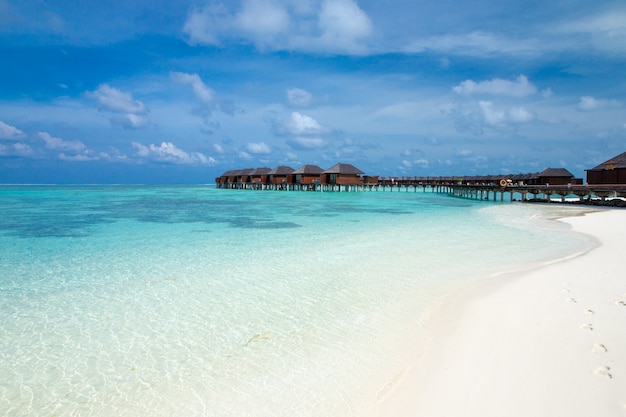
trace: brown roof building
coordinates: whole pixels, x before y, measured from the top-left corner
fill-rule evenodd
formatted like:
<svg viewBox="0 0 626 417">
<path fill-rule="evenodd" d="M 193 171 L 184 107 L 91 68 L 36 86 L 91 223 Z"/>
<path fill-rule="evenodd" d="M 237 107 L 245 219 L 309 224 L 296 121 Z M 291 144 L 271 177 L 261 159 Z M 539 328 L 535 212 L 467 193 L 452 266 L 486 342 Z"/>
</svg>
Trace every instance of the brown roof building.
<svg viewBox="0 0 626 417">
<path fill-rule="evenodd" d="M 596 185 L 609 184 L 613 185 L 622 184 L 626 184 L 626 152 L 625 152 L 610 159 L 591 169 L 587 170 L 587 183 L 590 185 Z"/>
<path fill-rule="evenodd" d="M 292 174 L 294 170 L 292 167 L 286 166 L 279 166 L 269 171 L 268 176 L 269 174 L 269 180 L 270 184 L 278 185 L 283 184 L 287 184 L 287 180 L 290 174 Z"/>
<path fill-rule="evenodd" d="M 291 175 L 293 179 L 292 183 L 296 184 L 309 185 L 321 180 L 321 176 L 324 170 L 318 166 L 314 165 L 304 165 L 304 166 L 292 172 Z"/>
<path fill-rule="evenodd" d="M 530 184 L 537 185 L 549 184 L 552 185 L 564 185 L 573 184 L 578 182 L 582 183 L 582 181 L 576 181 L 573 174 L 564 168 L 546 168 L 545 170 L 537 174 L 536 178 L 534 183 Z"/>
<path fill-rule="evenodd" d="M 361 179 L 360 175 L 364 175 L 364 172 L 349 164 L 339 163 L 324 171 L 321 176 L 322 184 L 352 185 L 356 185 L 361 184 Z"/>
</svg>

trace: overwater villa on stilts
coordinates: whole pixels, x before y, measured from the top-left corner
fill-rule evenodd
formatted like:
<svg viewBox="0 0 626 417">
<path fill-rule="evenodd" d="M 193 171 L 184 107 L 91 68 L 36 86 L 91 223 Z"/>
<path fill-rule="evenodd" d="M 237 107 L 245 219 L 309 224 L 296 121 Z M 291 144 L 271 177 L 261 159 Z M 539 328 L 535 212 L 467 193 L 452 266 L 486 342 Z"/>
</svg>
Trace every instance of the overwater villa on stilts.
<svg viewBox="0 0 626 417">
<path fill-rule="evenodd" d="M 217 188 L 226 189 L 292 191 L 343 192 L 379 191 L 415 191 L 444 193 L 454 196 L 480 200 L 503 201 L 544 201 L 548 202 L 587 201 L 626 200 L 626 173 L 626 158 L 626 152 L 588 171 L 589 178 L 622 178 L 624 183 L 611 184 L 599 182 L 583 185 L 582 179 L 576 177 L 564 168 L 548 168 L 539 173 L 477 176 L 384 177 L 367 175 L 361 170 L 350 164 L 338 163 L 325 170 L 317 165 L 305 165 L 297 169 L 288 166 L 252 168 L 226 171 L 215 180 Z M 617 172 L 605 173 L 606 169 Z"/>
</svg>

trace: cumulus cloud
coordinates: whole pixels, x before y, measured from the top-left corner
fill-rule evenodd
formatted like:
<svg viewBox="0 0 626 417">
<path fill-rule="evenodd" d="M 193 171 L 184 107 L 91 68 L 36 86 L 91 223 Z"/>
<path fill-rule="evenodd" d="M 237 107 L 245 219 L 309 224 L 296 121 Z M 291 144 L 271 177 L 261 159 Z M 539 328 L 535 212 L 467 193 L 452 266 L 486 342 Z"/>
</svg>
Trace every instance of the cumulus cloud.
<svg viewBox="0 0 626 417">
<path fill-rule="evenodd" d="M 137 142 L 132 142 L 133 149 L 135 148 L 137 156 L 148 159 L 160 162 L 164 162 L 176 164 L 187 165 L 201 164 L 206 165 L 213 165 L 217 162 L 211 157 L 206 157 L 203 153 L 195 152 L 188 153 L 177 147 L 172 142 L 163 142 L 159 145 L 151 144 L 146 146 Z"/>
<path fill-rule="evenodd" d="M 366 52 L 361 41 L 369 36 L 372 32 L 372 24 L 370 19 L 366 13 L 354 2 L 350 0 L 324 0 L 319 17 L 319 25 L 322 32 L 320 38 L 320 46 L 324 49 L 338 48 L 355 53 L 362 52 Z"/>
<path fill-rule="evenodd" d="M 299 112 L 292 112 L 288 120 L 279 122 L 278 131 L 284 134 L 297 136 L 312 135 L 319 135 L 328 132 L 328 129 L 323 126 L 313 118 Z"/>
<path fill-rule="evenodd" d="M 259 142 L 261 143 L 249 143 L 246 148 L 247 148 L 248 152 L 252 153 L 253 154 L 267 154 L 271 153 L 271 150 L 269 146 L 263 142 Z"/>
<path fill-rule="evenodd" d="M 49 133 L 45 132 L 38 132 L 39 138 L 43 140 L 47 149 L 54 150 L 65 151 L 69 151 L 78 153 L 86 150 L 86 146 L 80 141 L 67 141 L 60 138 L 53 137 Z"/>
<path fill-rule="evenodd" d="M 182 30 L 187 34 L 191 44 L 220 45 L 224 39 L 244 40 L 255 44 L 259 49 L 316 51 L 336 53 L 361 54 L 367 51 L 366 41 L 372 33 L 374 27 L 369 17 L 354 0 L 314 0 L 308 3 L 273 0 L 245 0 L 237 11 L 230 10 L 224 5 L 208 5 L 200 9 L 193 9 L 189 14 Z"/>
<path fill-rule="evenodd" d="M 491 95 L 502 95 L 516 97 L 523 97 L 532 95 L 537 93 L 537 89 L 533 84 L 529 82 L 527 76 L 521 75 L 513 81 L 496 78 L 491 80 L 476 82 L 472 80 L 465 80 L 458 85 L 452 88 L 456 94 L 467 96 L 476 94 Z"/>
<path fill-rule="evenodd" d="M 278 37 L 288 32 L 291 20 L 287 10 L 284 6 L 274 1 L 268 0 L 248 0 L 244 2 L 243 9 L 234 17 L 233 26 L 252 39 L 262 48 L 266 45 L 270 46 L 276 41 Z"/>
<path fill-rule="evenodd" d="M 277 118 L 273 120 L 273 132 L 278 136 L 284 136 L 288 137 L 287 144 L 294 149 L 304 150 L 321 149 L 329 145 L 328 137 L 334 133 L 332 129 L 324 126 L 312 117 L 299 112 L 292 112 L 287 119 Z"/>
<path fill-rule="evenodd" d="M 622 105 L 622 103 L 616 100 L 612 99 L 599 99 L 589 96 L 581 96 L 578 105 L 579 110 L 591 111 L 606 108 L 620 108 Z"/>
<path fill-rule="evenodd" d="M 131 94 L 112 87 L 107 84 L 101 84 L 96 91 L 86 92 L 86 96 L 96 102 L 101 111 L 112 113 L 116 115 L 110 118 L 111 123 L 117 125 L 130 129 L 137 129 L 145 127 L 149 124 L 149 120 L 146 115 L 148 110 L 144 103 L 133 98 Z"/>
<path fill-rule="evenodd" d="M 201 102 L 206 103 L 210 103 L 214 100 L 215 96 L 214 91 L 203 82 L 198 74 L 193 74 L 178 72 L 171 72 L 171 78 L 176 82 L 184 84 L 191 86 L 192 89 L 195 95 Z"/>
<path fill-rule="evenodd" d="M 141 101 L 133 99 L 131 94 L 122 92 L 121 90 L 111 87 L 107 84 L 101 84 L 96 91 L 86 93 L 87 96 L 95 100 L 99 104 L 102 109 L 113 112 L 122 113 L 142 114 L 146 112 L 146 106 Z"/>
<path fill-rule="evenodd" d="M 292 88 L 287 90 L 287 97 L 288 101 L 291 105 L 301 107 L 305 107 L 310 106 L 313 102 L 313 98 L 312 94 L 303 89 L 297 88 Z"/>
<path fill-rule="evenodd" d="M 7 156 L 13 156 L 30 157 L 34 155 L 34 152 L 31 146 L 21 143 L 12 143 L 14 144 L 6 145 L 0 144 L 0 155 Z"/>
<path fill-rule="evenodd" d="M 497 108 L 492 101 L 480 101 L 479 106 L 485 121 L 488 125 L 495 126 L 503 126 L 512 123 L 523 123 L 531 121 L 534 119 L 534 114 L 523 107 Z"/>
<path fill-rule="evenodd" d="M 1 121 L 0 122 L 0 140 L 4 139 L 5 140 L 18 140 L 26 136 L 22 131 L 13 126 L 7 124 Z"/>
</svg>

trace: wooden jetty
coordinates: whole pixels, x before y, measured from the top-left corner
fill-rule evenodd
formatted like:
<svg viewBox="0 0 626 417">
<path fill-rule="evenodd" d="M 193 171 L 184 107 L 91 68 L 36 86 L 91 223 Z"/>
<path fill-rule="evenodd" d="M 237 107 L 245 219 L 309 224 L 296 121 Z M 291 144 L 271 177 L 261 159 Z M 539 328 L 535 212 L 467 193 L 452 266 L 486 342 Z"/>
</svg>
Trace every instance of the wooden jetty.
<svg viewBox="0 0 626 417">
<path fill-rule="evenodd" d="M 555 202 L 578 201 L 604 201 L 608 199 L 626 199 L 626 184 L 602 184 L 584 185 L 568 171 L 562 168 L 548 168 L 540 173 L 499 176 L 429 177 L 390 177 L 368 176 L 352 165 L 339 163 L 326 170 L 314 165 L 306 165 L 298 169 L 282 166 L 272 169 L 266 167 L 227 171 L 216 179 L 216 188 L 234 189 L 289 191 L 346 192 L 382 191 L 399 192 L 419 191 L 426 192 L 444 193 L 455 197 L 491 201 L 532 201 Z"/>
</svg>

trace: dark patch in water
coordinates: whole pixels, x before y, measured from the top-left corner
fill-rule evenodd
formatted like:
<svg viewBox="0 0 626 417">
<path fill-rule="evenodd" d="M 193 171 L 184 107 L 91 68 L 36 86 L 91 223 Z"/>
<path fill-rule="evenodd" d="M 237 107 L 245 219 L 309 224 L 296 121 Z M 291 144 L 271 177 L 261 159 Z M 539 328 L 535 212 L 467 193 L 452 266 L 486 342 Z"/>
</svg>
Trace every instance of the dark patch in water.
<svg viewBox="0 0 626 417">
<path fill-rule="evenodd" d="M 301 225 L 291 222 L 257 221 L 259 220 L 249 219 L 250 218 L 245 219 L 241 218 L 230 222 L 230 226 L 238 228 L 257 229 L 290 229 L 302 227 Z"/>
</svg>

